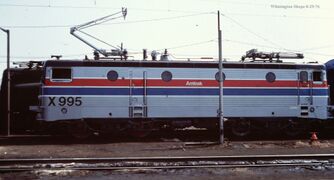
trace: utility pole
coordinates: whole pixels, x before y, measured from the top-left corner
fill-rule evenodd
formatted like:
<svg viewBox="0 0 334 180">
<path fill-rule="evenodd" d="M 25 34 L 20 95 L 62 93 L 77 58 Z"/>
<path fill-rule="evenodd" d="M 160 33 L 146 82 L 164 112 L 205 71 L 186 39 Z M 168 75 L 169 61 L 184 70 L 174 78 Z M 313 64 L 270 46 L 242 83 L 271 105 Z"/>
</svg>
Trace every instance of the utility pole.
<svg viewBox="0 0 334 180">
<path fill-rule="evenodd" d="M 219 130 L 220 140 L 220 144 L 223 144 L 224 142 L 224 126 L 223 107 L 223 81 L 224 81 L 222 73 L 223 73 L 222 53 L 222 35 L 220 25 L 220 12 L 219 10 L 217 14 L 218 16 L 218 43 L 219 61 L 219 108 L 218 112 L 219 118 L 219 124 L 220 132 Z"/>
<path fill-rule="evenodd" d="M 11 110 L 10 105 L 11 107 L 10 100 L 10 80 L 11 82 L 10 73 L 10 31 L 8 29 L 4 29 L 0 27 L 0 28 L 3 32 L 7 33 L 7 136 L 10 136 L 10 124 Z"/>
</svg>

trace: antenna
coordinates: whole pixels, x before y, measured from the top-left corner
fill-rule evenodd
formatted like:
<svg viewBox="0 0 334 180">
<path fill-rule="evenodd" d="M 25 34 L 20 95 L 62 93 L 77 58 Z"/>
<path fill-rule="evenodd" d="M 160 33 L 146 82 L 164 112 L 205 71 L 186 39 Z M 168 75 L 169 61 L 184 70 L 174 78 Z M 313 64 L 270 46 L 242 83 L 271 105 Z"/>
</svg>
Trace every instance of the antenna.
<svg viewBox="0 0 334 180">
<path fill-rule="evenodd" d="M 122 7 L 121 11 L 117 12 L 113 14 L 102 17 L 76 26 L 70 28 L 70 32 L 74 37 L 78 38 L 78 39 L 94 49 L 94 54 L 97 58 L 96 53 L 97 53 L 101 54 L 106 57 L 113 56 L 121 56 L 121 60 L 124 56 L 124 59 L 127 59 L 127 54 L 126 50 L 123 50 L 123 48 L 119 48 L 110 44 L 91 35 L 81 30 L 101 24 L 112 20 L 122 18 L 123 16 L 124 20 L 127 14 L 127 8 Z M 115 48 L 108 52 L 107 50 L 98 48 L 77 34 L 76 33 L 77 31 L 105 44 Z"/>
</svg>

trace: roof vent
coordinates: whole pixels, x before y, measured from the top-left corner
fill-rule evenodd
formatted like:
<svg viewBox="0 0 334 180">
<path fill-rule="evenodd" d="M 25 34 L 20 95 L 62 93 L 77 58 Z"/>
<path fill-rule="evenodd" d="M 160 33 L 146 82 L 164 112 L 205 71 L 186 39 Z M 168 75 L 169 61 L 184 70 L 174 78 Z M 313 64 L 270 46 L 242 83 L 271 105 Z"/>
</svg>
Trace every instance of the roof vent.
<svg viewBox="0 0 334 180">
<path fill-rule="evenodd" d="M 172 59 L 170 55 L 168 53 L 167 49 L 165 49 L 164 54 L 161 55 L 160 60 L 161 61 L 171 61 Z"/>
</svg>

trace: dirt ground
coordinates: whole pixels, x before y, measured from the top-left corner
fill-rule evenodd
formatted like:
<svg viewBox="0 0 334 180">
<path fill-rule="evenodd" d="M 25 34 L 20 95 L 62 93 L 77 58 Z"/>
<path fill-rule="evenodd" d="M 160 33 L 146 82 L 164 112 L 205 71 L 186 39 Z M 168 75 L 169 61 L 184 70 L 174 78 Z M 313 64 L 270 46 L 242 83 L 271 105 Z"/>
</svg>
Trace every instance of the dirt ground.
<svg viewBox="0 0 334 180">
<path fill-rule="evenodd" d="M 286 168 L 280 167 L 277 168 L 237 168 L 225 169 L 217 168 L 195 169 L 171 170 L 133 170 L 111 171 L 71 171 L 67 170 L 59 171 L 48 171 L 48 170 L 17 173 L 12 173 L 0 174 L 0 179 L 46 179 L 50 180 L 57 179 L 63 179 L 86 180 L 97 179 L 102 180 L 106 179 L 129 180 L 151 180 L 155 179 L 170 180 L 188 179 L 193 180 L 199 180 L 206 179 L 210 180 L 225 179 L 223 180 L 242 179 L 254 180 L 263 179 L 263 180 L 278 179 L 313 180 L 329 180 L 334 178 L 334 170 L 318 169 L 308 169 L 295 167 Z"/>
<path fill-rule="evenodd" d="M 308 140 L 263 141 L 240 141 L 226 142 L 222 145 L 190 143 L 182 142 L 177 139 L 166 139 L 160 142 L 105 142 L 93 143 L 77 142 L 54 144 L 51 142 L 34 142 L 24 143 L 19 145 L 14 143 L 2 143 L 0 138 L 0 158 L 50 158 L 73 157 L 129 157 L 152 156 L 161 156 L 165 157 L 178 156 L 194 156 L 217 155 L 235 155 L 270 154 L 296 154 L 319 153 L 334 153 L 334 140 L 325 140 L 310 144 Z M 320 166 L 311 168 L 293 167 L 253 168 L 229 168 L 225 169 L 219 168 L 190 169 L 176 170 L 171 169 L 167 170 L 158 169 L 154 170 L 133 170 L 111 171 L 82 171 L 60 170 L 40 170 L 27 172 L 7 173 L 0 174 L 0 180 L 5 179 L 106 179 L 124 179 L 128 180 L 147 179 L 228 179 L 295 179 L 299 180 L 312 179 L 334 179 L 334 167 L 328 167 Z"/>
<path fill-rule="evenodd" d="M 264 154 L 296 154 L 319 153 L 334 153 L 334 140 L 325 140 L 310 144 L 308 140 L 269 141 L 242 141 L 226 142 L 222 145 L 204 144 L 182 142 L 177 139 L 170 139 L 163 142 L 121 142 L 89 143 L 81 143 L 83 142 L 61 144 L 43 143 L 33 143 L 20 145 L 14 144 L 1 144 L 0 140 L 0 158 L 50 158 L 73 157 L 133 157 L 156 156 L 161 156 L 165 157 L 172 156 L 194 156 L 217 155 L 241 155 Z"/>
</svg>

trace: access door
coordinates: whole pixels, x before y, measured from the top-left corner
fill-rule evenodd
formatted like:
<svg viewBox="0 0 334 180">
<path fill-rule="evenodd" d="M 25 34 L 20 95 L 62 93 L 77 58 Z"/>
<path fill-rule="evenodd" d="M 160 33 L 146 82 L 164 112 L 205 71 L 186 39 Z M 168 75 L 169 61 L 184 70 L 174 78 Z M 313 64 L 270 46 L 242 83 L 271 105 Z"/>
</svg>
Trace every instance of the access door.
<svg viewBox="0 0 334 180">
<path fill-rule="evenodd" d="M 129 71 L 129 117 L 132 118 L 146 118 L 147 116 L 147 72 L 144 70 L 133 69 Z"/>
<path fill-rule="evenodd" d="M 299 73 L 298 89 L 298 105 L 306 106 L 314 104 L 313 103 L 313 86 L 311 74 L 308 71 L 304 70 L 303 70 L 299 72 Z"/>
<path fill-rule="evenodd" d="M 298 98 L 298 104 L 300 108 L 300 117 L 305 117 L 306 119 L 309 115 L 309 109 L 312 104 L 313 106 L 313 85 L 312 78 L 311 74 L 307 71 L 305 70 L 303 70 L 298 73 L 298 84 L 297 88 Z"/>
</svg>

